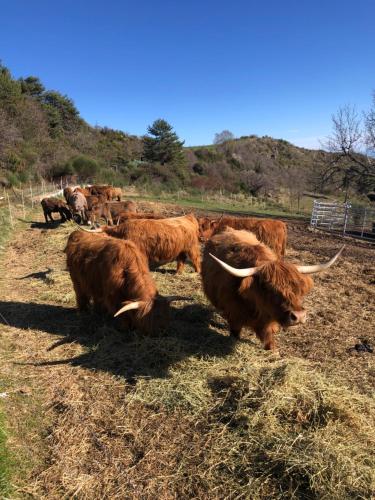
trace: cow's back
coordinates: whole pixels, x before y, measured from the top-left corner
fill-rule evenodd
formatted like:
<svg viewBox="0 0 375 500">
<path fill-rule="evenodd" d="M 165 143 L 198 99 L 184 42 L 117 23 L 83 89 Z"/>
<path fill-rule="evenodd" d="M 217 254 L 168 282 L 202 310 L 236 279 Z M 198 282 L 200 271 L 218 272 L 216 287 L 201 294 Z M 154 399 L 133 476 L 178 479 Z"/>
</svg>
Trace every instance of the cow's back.
<svg viewBox="0 0 375 500">
<path fill-rule="evenodd" d="M 165 219 L 130 219 L 124 222 L 117 227 L 113 228 L 106 228 L 105 232 L 111 236 L 124 239 L 128 239 L 134 242 L 147 257 L 149 259 L 149 263 L 154 265 L 174 260 L 180 254 L 191 251 L 191 248 L 199 246 L 198 237 L 198 222 L 194 216 L 189 215 L 180 217 Z"/>
<path fill-rule="evenodd" d="M 237 230 L 245 230 L 253 232 L 261 242 L 265 243 L 268 246 L 275 251 L 278 256 L 285 256 L 287 237 L 287 228 L 285 223 L 279 220 L 242 217 L 223 217 L 215 230 L 215 234 L 222 232 L 227 226 Z"/>
</svg>

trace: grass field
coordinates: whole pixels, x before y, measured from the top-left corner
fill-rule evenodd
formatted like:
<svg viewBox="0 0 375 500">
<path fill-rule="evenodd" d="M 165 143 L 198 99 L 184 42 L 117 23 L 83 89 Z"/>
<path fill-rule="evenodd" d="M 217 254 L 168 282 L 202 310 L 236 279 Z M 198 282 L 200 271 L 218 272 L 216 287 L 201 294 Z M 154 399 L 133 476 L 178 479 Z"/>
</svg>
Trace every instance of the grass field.
<svg viewBox="0 0 375 500">
<path fill-rule="evenodd" d="M 260 216 L 283 217 L 292 217 L 296 219 L 308 219 L 311 213 L 312 203 L 312 198 L 304 198 L 302 203 L 300 212 L 271 202 L 266 203 L 256 201 L 256 198 L 236 197 L 231 198 L 224 196 L 195 196 L 184 193 L 179 196 L 166 193 L 160 196 L 146 195 L 134 195 L 133 193 L 127 194 L 125 189 L 125 199 L 132 199 L 136 201 L 157 202 L 176 204 L 181 207 L 196 209 L 205 212 L 205 211 L 245 214 L 255 214 Z"/>
<path fill-rule="evenodd" d="M 316 277 L 315 288 L 305 301 L 310 315 L 308 324 L 278 335 L 279 353 L 264 352 L 249 330 L 238 343 L 229 336 L 225 322 L 208 303 L 201 289 L 200 278 L 190 267 L 181 275 L 174 275 L 175 264 L 167 265 L 152 274 L 161 293 L 189 296 L 192 300 L 175 304 L 170 326 L 161 336 L 145 337 L 135 332 L 118 332 L 110 318 L 76 313 L 74 292 L 65 266 L 63 250 L 68 234 L 74 229 L 70 224 L 45 226 L 40 213 L 37 220 L 19 226 L 4 256 L 4 272 L 0 279 L 0 310 L 10 325 L 1 320 L 0 379 L 6 380 L 11 390 L 4 407 L 9 429 L 9 445 L 19 466 L 11 469 L 16 496 L 23 498 L 103 498 L 170 499 L 178 498 L 239 499 L 324 498 L 328 499 L 371 498 L 375 490 L 375 450 L 374 354 L 357 352 L 354 347 L 362 338 L 375 345 L 375 271 L 372 248 L 362 243 L 348 242 L 342 261 L 332 270 Z M 341 243 L 331 236 L 311 233 L 300 223 L 289 225 L 288 259 L 309 263 L 332 256 Z"/>
<path fill-rule="evenodd" d="M 2 398 L 0 398 L 0 496 L 6 496 L 9 492 L 10 488 L 9 484 L 10 470 L 10 462 L 9 453 L 7 447 L 7 436 L 6 425 L 2 405 Z M 0 266 L 2 263 L 2 254 L 5 248 L 4 246 L 10 234 L 11 226 L 9 222 L 8 211 L 4 208 L 0 208 Z M 4 381 L 0 379 L 0 394 L 5 394 L 5 387 Z"/>
</svg>

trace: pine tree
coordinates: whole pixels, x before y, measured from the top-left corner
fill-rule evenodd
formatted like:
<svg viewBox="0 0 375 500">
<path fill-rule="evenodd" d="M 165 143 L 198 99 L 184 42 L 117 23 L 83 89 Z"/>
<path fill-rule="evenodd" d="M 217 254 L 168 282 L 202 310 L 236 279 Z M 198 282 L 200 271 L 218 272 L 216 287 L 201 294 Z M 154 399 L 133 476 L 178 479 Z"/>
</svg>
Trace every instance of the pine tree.
<svg viewBox="0 0 375 500">
<path fill-rule="evenodd" d="M 152 162 L 158 162 L 163 165 L 167 163 L 179 165 L 183 163 L 185 158 L 183 151 L 183 147 L 184 141 L 180 141 L 172 126 L 165 119 L 156 119 L 152 125 L 148 127 L 148 134 L 143 137 L 144 155 L 146 159 Z"/>
</svg>

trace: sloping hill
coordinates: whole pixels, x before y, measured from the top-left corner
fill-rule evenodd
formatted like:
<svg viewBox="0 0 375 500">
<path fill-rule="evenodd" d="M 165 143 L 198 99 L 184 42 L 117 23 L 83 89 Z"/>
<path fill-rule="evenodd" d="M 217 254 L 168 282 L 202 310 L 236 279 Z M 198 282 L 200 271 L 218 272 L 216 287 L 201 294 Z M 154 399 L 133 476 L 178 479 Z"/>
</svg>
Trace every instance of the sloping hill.
<svg viewBox="0 0 375 500">
<path fill-rule="evenodd" d="M 13 78 L 9 70 L 0 64 L 0 184 L 14 184 L 32 181 L 42 177 L 49 178 L 76 173 L 80 182 L 91 180 L 125 185 L 132 184 L 150 190 L 164 190 L 175 191 L 181 189 L 196 192 L 221 190 L 231 193 L 241 192 L 255 196 L 276 198 L 286 193 L 289 198 L 298 198 L 303 191 L 334 191 L 335 185 L 323 185 L 321 171 L 331 154 L 321 151 L 314 151 L 297 147 L 284 140 L 267 137 L 250 136 L 228 141 L 223 144 L 185 148 L 186 162 L 177 168 L 167 164 L 150 163 L 143 160 L 143 147 L 142 138 L 105 127 L 92 127 L 80 117 L 79 111 L 70 98 L 54 90 L 47 90 L 39 79 L 33 76 L 17 79 Z"/>
<path fill-rule="evenodd" d="M 41 177 L 50 177 L 59 175 L 77 173 L 87 177 L 87 165 L 91 166 L 92 173 L 108 182 L 118 181 L 121 174 L 126 172 L 128 162 L 132 159 L 140 157 L 142 146 L 138 137 L 107 128 L 92 127 L 82 119 L 72 100 L 56 91 L 46 89 L 37 77 L 29 77 L 25 79 L 14 79 L 7 68 L 0 64 L 0 178 L 3 183 L 15 184 Z M 79 156 L 82 161 L 73 162 Z"/>
<path fill-rule="evenodd" d="M 320 172 L 329 154 L 321 150 L 317 151 L 297 147 L 282 139 L 277 140 L 267 136 L 259 137 L 252 135 L 213 146 L 204 146 L 187 149 L 187 154 L 189 165 L 192 171 L 192 186 L 201 189 L 217 189 L 224 188 L 230 191 L 237 191 L 242 190 L 255 196 L 260 195 L 266 195 L 283 188 L 298 192 L 308 188 L 322 190 L 320 183 Z"/>
</svg>

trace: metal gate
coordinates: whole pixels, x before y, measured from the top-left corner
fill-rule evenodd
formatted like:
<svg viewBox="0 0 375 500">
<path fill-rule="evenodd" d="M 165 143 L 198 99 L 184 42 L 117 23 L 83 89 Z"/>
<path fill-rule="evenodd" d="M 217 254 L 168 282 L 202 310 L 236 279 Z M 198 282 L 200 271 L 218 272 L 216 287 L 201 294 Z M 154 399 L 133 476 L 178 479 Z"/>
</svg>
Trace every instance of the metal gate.
<svg viewBox="0 0 375 500">
<path fill-rule="evenodd" d="M 349 203 L 324 202 L 316 200 L 314 202 L 310 223 L 312 227 L 343 235 L 375 242 L 375 209 L 360 207 L 354 207 Z"/>
</svg>

